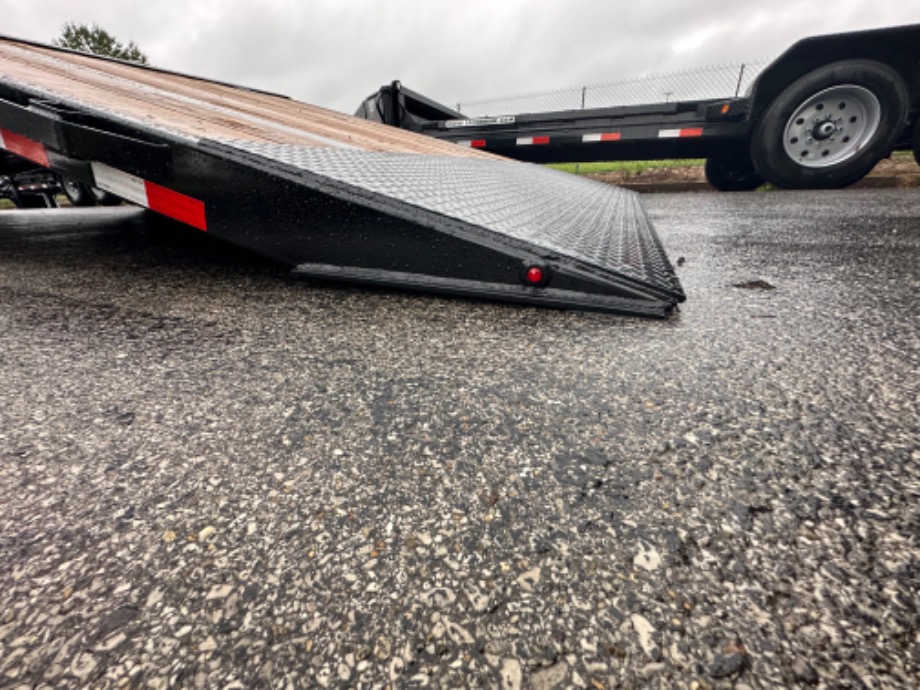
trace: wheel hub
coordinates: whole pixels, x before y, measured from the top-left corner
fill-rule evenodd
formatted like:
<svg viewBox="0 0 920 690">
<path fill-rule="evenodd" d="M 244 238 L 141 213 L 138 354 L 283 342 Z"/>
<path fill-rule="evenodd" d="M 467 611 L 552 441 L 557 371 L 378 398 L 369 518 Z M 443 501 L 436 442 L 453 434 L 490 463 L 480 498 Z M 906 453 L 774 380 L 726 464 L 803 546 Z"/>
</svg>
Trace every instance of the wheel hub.
<svg viewBox="0 0 920 690">
<path fill-rule="evenodd" d="M 787 122 L 784 133 L 784 149 L 786 154 L 799 165 L 809 168 L 823 168 L 839 164 L 858 154 L 876 136 L 881 120 L 881 107 L 877 98 L 871 91 L 861 86 L 846 84 L 828 88 L 810 97 L 797 107 Z"/>
<path fill-rule="evenodd" d="M 824 141 L 831 138 L 838 130 L 838 123 L 842 120 L 839 117 L 836 121 L 826 120 L 815 125 L 812 132 L 812 136 L 815 140 Z"/>
</svg>

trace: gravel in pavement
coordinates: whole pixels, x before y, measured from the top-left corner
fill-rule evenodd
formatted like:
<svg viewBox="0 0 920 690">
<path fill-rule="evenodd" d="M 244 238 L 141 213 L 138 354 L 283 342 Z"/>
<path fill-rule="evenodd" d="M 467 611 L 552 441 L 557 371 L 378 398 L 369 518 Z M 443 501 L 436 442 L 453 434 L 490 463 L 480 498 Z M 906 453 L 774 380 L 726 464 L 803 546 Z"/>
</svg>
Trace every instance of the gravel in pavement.
<svg viewBox="0 0 920 690">
<path fill-rule="evenodd" d="M 678 317 L 662 321 L 537 309 L 305 282 L 128 210 L 0 212 L 0 687 L 198 688 L 377 687 L 622 688 L 912 687 L 920 673 L 920 419 L 918 415 L 920 191 L 867 191 L 647 197 L 646 204 L 689 296 Z"/>
</svg>

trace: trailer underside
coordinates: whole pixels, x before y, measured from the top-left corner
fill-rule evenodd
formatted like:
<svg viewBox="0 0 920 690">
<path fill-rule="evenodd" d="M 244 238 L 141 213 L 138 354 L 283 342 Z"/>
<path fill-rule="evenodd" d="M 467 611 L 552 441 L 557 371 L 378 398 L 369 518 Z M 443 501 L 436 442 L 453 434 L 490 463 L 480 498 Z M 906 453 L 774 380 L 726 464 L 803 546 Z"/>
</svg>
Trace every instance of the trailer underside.
<svg viewBox="0 0 920 690">
<path fill-rule="evenodd" d="M 658 239 L 634 193 L 304 104 L 284 97 L 0 37 L 0 148 L 288 265 L 298 274 L 549 306 L 666 316 L 685 296 Z"/>
</svg>

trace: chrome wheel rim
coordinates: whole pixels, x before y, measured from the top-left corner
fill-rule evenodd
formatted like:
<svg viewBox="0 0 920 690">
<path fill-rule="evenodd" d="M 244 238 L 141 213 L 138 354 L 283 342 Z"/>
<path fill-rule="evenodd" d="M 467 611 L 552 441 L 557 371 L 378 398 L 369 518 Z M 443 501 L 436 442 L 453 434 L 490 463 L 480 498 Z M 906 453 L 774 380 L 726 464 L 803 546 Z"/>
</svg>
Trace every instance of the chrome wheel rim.
<svg viewBox="0 0 920 690">
<path fill-rule="evenodd" d="M 797 108 L 787 122 L 784 134 L 784 149 L 787 155 L 798 164 L 807 168 L 826 168 L 843 162 L 855 156 L 873 139 L 881 124 L 881 106 L 877 97 L 866 88 L 855 85 L 839 85 L 824 90 L 810 97 Z"/>
</svg>

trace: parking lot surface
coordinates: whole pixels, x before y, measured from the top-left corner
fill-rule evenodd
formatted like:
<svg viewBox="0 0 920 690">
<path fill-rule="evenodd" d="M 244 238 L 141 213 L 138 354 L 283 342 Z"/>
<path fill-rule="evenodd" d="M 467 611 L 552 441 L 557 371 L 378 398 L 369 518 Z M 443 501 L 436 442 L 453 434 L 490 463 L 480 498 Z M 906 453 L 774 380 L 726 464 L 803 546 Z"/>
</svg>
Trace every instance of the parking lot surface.
<svg viewBox="0 0 920 690">
<path fill-rule="evenodd" d="M 918 282 L 920 189 L 836 192 L 664 195 L 644 199 L 689 297 L 678 316 L 665 321 L 530 308 L 308 282 L 131 209 L 0 212 L 0 687 L 195 687 L 199 688 L 376 687 L 627 688 L 914 687 L 920 674 L 920 459 Z"/>
</svg>

